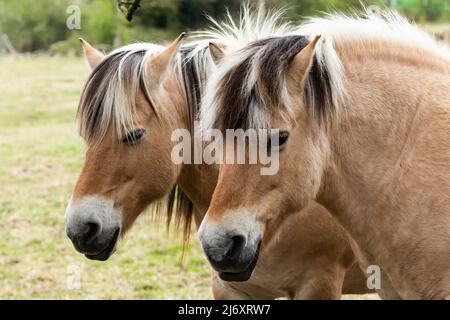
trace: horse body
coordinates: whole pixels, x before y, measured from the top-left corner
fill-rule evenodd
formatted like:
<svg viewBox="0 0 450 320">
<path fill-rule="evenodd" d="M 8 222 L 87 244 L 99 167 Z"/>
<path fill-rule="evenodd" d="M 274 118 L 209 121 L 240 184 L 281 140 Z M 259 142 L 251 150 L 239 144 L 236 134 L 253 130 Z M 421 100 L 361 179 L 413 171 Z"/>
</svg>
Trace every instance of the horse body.
<svg viewBox="0 0 450 320">
<path fill-rule="evenodd" d="M 120 49 L 105 57 L 84 42 L 84 48 L 88 62 L 94 70 L 83 92 L 78 114 L 81 135 L 87 140 L 88 146 L 84 167 L 75 187 L 71 202 L 66 213 L 67 233 L 77 249 L 91 259 L 106 260 L 113 253 L 119 233 L 123 235 L 131 226 L 139 214 L 150 204 L 168 193 L 177 184 L 181 189 L 174 193 L 187 195 L 194 205 L 194 218 L 198 227 L 209 204 L 218 176 L 217 166 L 174 164 L 169 157 L 175 142 L 170 139 L 172 131 L 181 128 L 192 132 L 195 115 L 197 87 L 213 65 L 206 55 L 208 47 L 199 48 L 195 53 L 207 58 L 197 65 L 184 64 L 185 60 L 180 58 L 179 39 L 167 48 L 146 44 L 137 44 Z M 344 293 L 366 293 L 365 277 L 356 264 L 346 233 L 331 218 L 324 208 L 316 205 L 290 216 L 281 226 L 281 234 L 265 245 L 254 279 L 246 282 L 224 282 L 215 272 L 213 284 L 215 298 L 275 298 L 283 296 L 308 299 L 314 298 L 335 299 L 340 297 L 344 275 L 350 280 L 344 283 Z M 190 67 L 194 69 L 199 66 L 206 68 L 198 74 L 183 75 Z M 178 208 L 184 200 L 176 198 L 171 205 Z M 186 80 L 191 77 L 197 79 L 191 88 Z M 189 234 L 191 225 L 187 221 L 184 234 Z M 297 232 L 293 225 L 298 225 L 305 232 Z"/>
<path fill-rule="evenodd" d="M 216 76 L 210 82 L 204 104 L 203 127 L 224 129 L 249 128 L 281 128 L 289 137 L 280 148 L 279 172 L 272 176 L 261 176 L 261 164 L 240 166 L 225 164 L 220 166 L 218 183 L 199 232 L 203 246 L 212 246 L 219 252 L 228 235 L 242 235 L 247 243 L 238 253 L 241 261 L 232 267 L 237 272 L 258 254 L 259 246 L 257 239 L 264 237 L 274 218 L 272 203 L 279 206 L 278 218 L 302 208 L 313 198 L 325 206 L 345 228 L 356 242 L 355 251 L 363 265 L 381 266 L 382 278 L 380 294 L 385 297 L 418 298 L 425 299 L 450 298 L 450 216 L 449 212 L 450 116 L 450 53 L 396 14 L 388 13 L 383 17 L 350 18 L 338 16 L 317 20 L 300 28 L 296 36 L 277 37 L 251 44 L 224 62 Z M 240 97 L 228 98 L 232 91 L 240 92 Z M 245 116 L 235 116 L 237 110 Z"/>
<path fill-rule="evenodd" d="M 406 298 L 433 298 L 448 295 L 450 287 L 449 269 L 450 263 L 449 241 L 450 219 L 448 212 L 450 143 L 448 139 L 450 113 L 450 70 L 448 62 L 429 52 L 399 47 L 390 48 L 389 44 L 381 42 L 371 46 L 380 46 L 379 51 L 384 53 L 371 56 L 363 53 L 368 49 L 347 44 L 346 52 L 350 51 L 352 55 L 341 54 L 349 90 L 349 103 L 345 106 L 346 114 L 340 119 L 335 131 L 330 133 L 331 151 L 335 160 L 324 175 L 324 192 L 319 192 L 318 198 L 341 222 L 365 251 L 371 263 L 381 265 L 400 295 Z"/>
</svg>

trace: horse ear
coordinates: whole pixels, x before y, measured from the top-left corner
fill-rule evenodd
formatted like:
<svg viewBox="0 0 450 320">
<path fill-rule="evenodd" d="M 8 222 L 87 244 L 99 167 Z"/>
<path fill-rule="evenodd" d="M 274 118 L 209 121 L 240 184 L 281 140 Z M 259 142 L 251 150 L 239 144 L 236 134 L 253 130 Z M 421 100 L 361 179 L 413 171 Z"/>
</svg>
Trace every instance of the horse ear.
<svg viewBox="0 0 450 320">
<path fill-rule="evenodd" d="M 321 37 L 320 35 L 316 35 L 310 42 L 310 43 L 299 52 L 295 55 L 291 63 L 289 70 L 290 75 L 295 79 L 297 79 L 303 82 L 307 76 L 312 65 L 315 49 L 318 42 Z"/>
<path fill-rule="evenodd" d="M 181 43 L 181 40 L 184 38 L 185 34 L 183 31 L 178 38 L 169 45 L 166 49 L 149 60 L 147 67 L 147 72 L 155 82 L 159 82 L 165 72 L 172 63 L 175 56 Z"/>
<path fill-rule="evenodd" d="M 104 54 L 94 48 L 86 41 L 82 38 L 79 38 L 80 41 L 82 45 L 85 58 L 88 63 L 88 64 L 92 71 L 101 61 L 104 57 Z"/>
<path fill-rule="evenodd" d="M 216 65 L 220 63 L 222 60 L 227 54 L 221 47 L 216 44 L 212 42 L 210 42 L 209 45 L 209 51 L 213 61 Z"/>
</svg>

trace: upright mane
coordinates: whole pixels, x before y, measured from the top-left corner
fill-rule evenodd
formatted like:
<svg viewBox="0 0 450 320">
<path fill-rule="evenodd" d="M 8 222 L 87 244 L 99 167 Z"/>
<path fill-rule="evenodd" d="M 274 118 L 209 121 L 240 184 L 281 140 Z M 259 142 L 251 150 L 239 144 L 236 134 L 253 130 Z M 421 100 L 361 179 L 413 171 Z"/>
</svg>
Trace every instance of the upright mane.
<svg viewBox="0 0 450 320">
<path fill-rule="evenodd" d="M 228 11 L 224 20 L 219 21 L 209 16 L 207 17 L 210 22 L 210 27 L 201 31 L 192 32 L 192 38 L 197 39 L 199 43 L 205 43 L 214 42 L 220 45 L 230 52 L 240 50 L 252 42 L 272 37 L 281 36 L 294 32 L 296 28 L 293 24 L 284 19 L 285 8 L 277 10 L 267 8 L 262 2 L 256 7 L 244 2 L 241 8 L 239 19 L 234 19 Z"/>
<path fill-rule="evenodd" d="M 345 76 L 341 60 L 337 48 L 353 43 L 370 43 L 370 41 L 382 41 L 421 49 L 444 58 L 450 58 L 448 49 L 438 44 L 434 39 L 394 11 L 386 11 L 375 15 L 365 11 L 349 16 L 338 14 L 331 14 L 323 18 L 310 18 L 302 25 L 288 30 L 285 34 L 273 36 L 254 42 L 230 55 L 222 65 L 219 72 L 209 81 L 201 112 L 201 124 L 203 131 L 212 128 L 226 129 L 245 128 L 263 128 L 270 127 L 272 114 L 277 113 L 287 120 L 293 120 L 291 102 L 287 93 L 286 78 L 289 61 L 316 35 L 322 36 L 316 47 L 312 68 L 306 78 L 303 95 L 304 104 L 311 119 L 316 120 L 320 123 L 336 114 L 344 103 L 346 96 Z"/>
</svg>

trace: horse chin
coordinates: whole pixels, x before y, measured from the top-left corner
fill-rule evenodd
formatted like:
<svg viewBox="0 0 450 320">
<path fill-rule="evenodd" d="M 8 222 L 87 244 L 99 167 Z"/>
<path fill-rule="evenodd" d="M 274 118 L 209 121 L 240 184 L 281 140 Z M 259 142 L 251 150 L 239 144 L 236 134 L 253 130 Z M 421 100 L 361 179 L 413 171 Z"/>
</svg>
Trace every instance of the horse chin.
<svg viewBox="0 0 450 320">
<path fill-rule="evenodd" d="M 114 234 L 114 235 L 111 241 L 107 247 L 100 252 L 95 254 L 85 254 L 85 257 L 91 260 L 105 261 L 109 259 L 109 258 L 116 250 L 116 246 L 118 238 L 120 234 L 120 229 L 118 229 Z"/>
<path fill-rule="evenodd" d="M 221 280 L 229 282 L 244 282 L 250 279 L 256 266 L 259 256 L 261 242 L 259 242 L 254 256 L 252 261 L 244 271 L 238 273 L 230 272 L 220 272 L 218 273 Z"/>
<path fill-rule="evenodd" d="M 239 273 L 221 272 L 219 272 L 219 276 L 221 280 L 229 282 L 244 282 L 250 279 L 251 276 L 254 270 L 249 268 L 243 272 Z"/>
</svg>

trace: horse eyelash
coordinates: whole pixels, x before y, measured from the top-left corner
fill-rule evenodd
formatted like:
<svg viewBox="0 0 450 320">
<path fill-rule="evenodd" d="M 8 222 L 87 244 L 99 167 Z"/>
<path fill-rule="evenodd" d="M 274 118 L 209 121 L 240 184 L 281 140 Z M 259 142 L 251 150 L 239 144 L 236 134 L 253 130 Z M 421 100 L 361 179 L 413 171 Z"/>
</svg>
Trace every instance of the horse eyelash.
<svg viewBox="0 0 450 320">
<path fill-rule="evenodd" d="M 279 142 L 277 146 L 274 146 L 278 148 L 283 148 L 287 141 L 290 135 L 288 131 L 280 131 L 279 134 Z M 269 137 L 267 143 L 268 153 L 270 156 L 271 148 L 271 137 Z"/>
<path fill-rule="evenodd" d="M 145 134 L 146 130 L 142 128 L 140 128 L 130 132 L 122 139 L 122 143 L 128 145 L 133 145 L 137 143 L 143 136 Z"/>
</svg>

